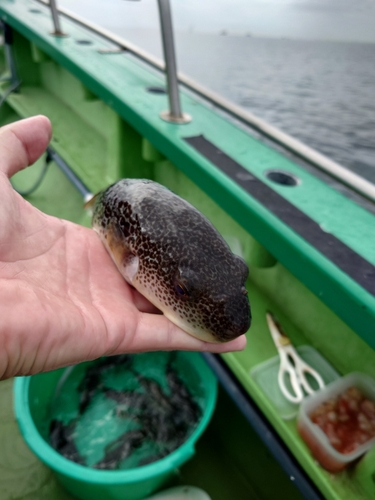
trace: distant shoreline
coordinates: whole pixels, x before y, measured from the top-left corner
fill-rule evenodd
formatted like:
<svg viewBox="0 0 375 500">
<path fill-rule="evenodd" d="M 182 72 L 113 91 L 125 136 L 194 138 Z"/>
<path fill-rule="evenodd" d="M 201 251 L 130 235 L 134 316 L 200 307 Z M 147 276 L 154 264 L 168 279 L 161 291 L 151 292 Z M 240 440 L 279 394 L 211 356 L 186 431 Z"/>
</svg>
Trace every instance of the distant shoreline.
<svg viewBox="0 0 375 500">
<path fill-rule="evenodd" d="M 242 38 L 258 40 L 268 40 L 285 41 L 302 42 L 325 43 L 353 44 L 368 45 L 375 45 L 375 40 L 371 41 L 351 40 L 336 39 L 311 38 L 308 37 L 302 38 L 286 36 L 274 36 L 263 34 L 259 34 L 244 32 L 239 32 L 227 30 L 211 31 L 200 31 L 193 29 L 181 30 L 175 29 L 175 37 L 187 35 L 192 36 L 206 36 L 235 38 Z M 159 29 L 142 27 L 132 28 L 124 26 L 112 25 L 106 25 L 105 28 L 110 31 L 126 38 L 126 33 L 138 33 L 142 32 L 146 33 L 159 34 Z"/>
</svg>

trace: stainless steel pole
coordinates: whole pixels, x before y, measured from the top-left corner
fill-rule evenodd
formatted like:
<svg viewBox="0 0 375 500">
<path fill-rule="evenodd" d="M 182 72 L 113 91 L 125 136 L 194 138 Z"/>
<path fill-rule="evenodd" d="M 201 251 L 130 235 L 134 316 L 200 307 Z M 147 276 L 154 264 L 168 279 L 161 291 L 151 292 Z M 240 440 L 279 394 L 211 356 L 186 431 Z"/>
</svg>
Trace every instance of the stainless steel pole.
<svg viewBox="0 0 375 500">
<path fill-rule="evenodd" d="M 176 58 L 175 53 L 173 32 L 171 10 L 169 0 L 158 0 L 159 12 L 161 27 L 162 40 L 165 62 L 165 68 L 167 80 L 167 84 L 170 110 L 162 112 L 161 116 L 164 120 L 176 123 L 186 123 L 191 121 L 191 117 L 189 115 L 182 113 L 178 85 Z"/>
<path fill-rule="evenodd" d="M 56 0 L 49 0 L 49 3 L 52 17 L 54 26 L 54 31 L 51 33 L 55 36 L 67 36 L 62 32 L 61 28 L 60 23 L 57 6 L 56 4 Z"/>
</svg>

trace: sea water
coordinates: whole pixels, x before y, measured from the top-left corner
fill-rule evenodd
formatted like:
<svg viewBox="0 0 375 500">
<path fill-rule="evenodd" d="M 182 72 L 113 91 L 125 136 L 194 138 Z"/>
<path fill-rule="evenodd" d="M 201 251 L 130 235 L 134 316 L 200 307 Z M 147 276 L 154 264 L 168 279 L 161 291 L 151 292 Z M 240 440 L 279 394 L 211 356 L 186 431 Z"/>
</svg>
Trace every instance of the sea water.
<svg viewBox="0 0 375 500">
<path fill-rule="evenodd" d="M 245 109 L 369 180 L 375 183 L 375 44 L 251 37 L 237 35 L 219 36 L 219 34 L 183 33 L 176 32 L 176 45 L 179 70 Z M 117 33 L 162 59 L 162 52 L 159 33 L 155 30 L 136 29 L 116 29 Z"/>
<path fill-rule="evenodd" d="M 63 455 L 72 460 L 90 467 L 102 469 L 129 469 L 150 463 L 165 456 L 182 444 L 191 434 L 198 423 L 204 404 L 203 396 L 199 382 L 191 378 L 192 367 L 187 366 L 177 353 L 158 352 L 107 358 L 113 364 L 101 365 L 103 360 L 91 363 L 84 363 L 67 369 L 57 385 L 52 402 L 47 424 L 50 428 L 50 440 Z M 183 439 L 174 427 L 176 408 L 171 409 L 167 402 L 175 397 L 168 382 L 167 371 L 171 367 L 181 383 L 182 395 L 178 402 L 180 407 L 186 405 L 187 411 L 186 415 L 180 414 L 177 419 L 186 417 L 191 420 L 185 425 L 183 421 Z M 130 452 L 121 460 L 121 448 L 130 438 Z M 69 441 L 69 454 L 64 453 L 64 442 Z M 111 395 L 115 395 L 121 401 L 116 401 Z M 114 454 L 114 459 L 107 459 Z"/>
</svg>

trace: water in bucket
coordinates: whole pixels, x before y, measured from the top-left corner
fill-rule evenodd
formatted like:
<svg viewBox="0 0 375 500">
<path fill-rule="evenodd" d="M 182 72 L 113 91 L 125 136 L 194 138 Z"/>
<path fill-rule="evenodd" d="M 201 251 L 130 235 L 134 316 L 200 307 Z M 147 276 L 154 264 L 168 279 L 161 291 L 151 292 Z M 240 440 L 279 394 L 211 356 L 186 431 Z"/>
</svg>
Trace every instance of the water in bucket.
<svg viewBox="0 0 375 500">
<path fill-rule="evenodd" d="M 104 358 L 92 363 L 84 363 L 67 369 L 57 385 L 47 420 L 49 441 L 53 447 L 68 459 L 86 466 L 103 470 L 130 469 L 151 463 L 164 457 L 180 446 L 192 433 L 199 422 L 204 407 L 203 390 L 200 383 L 191 383 L 192 370 L 180 359 L 178 353 L 157 352 L 133 355 L 124 355 Z"/>
</svg>

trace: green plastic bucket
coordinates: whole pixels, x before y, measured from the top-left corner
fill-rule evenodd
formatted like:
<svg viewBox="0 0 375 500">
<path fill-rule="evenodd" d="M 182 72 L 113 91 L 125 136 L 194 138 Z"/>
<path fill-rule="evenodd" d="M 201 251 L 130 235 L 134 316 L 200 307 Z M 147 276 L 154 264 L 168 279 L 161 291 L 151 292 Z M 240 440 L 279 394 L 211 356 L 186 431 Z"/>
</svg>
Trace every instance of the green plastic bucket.
<svg viewBox="0 0 375 500">
<path fill-rule="evenodd" d="M 194 455 L 196 442 L 208 424 L 214 410 L 217 394 L 217 380 L 199 353 L 185 352 L 179 352 L 176 367 L 179 373 L 184 372 L 184 381 L 192 391 L 200 390 L 200 399 L 203 403 L 202 416 L 196 428 L 185 442 L 177 449 L 165 457 L 153 463 L 132 469 L 111 471 L 94 469 L 74 463 L 61 455 L 49 445 L 44 429 L 49 406 L 56 390 L 57 385 L 66 369 L 62 369 L 29 377 L 21 377 L 16 379 L 14 386 L 14 400 L 16 417 L 22 434 L 28 446 L 44 463 L 54 471 L 58 479 L 68 491 L 77 497 L 86 500 L 137 500 L 145 498 L 163 485 L 174 474 L 177 469 Z"/>
</svg>

